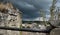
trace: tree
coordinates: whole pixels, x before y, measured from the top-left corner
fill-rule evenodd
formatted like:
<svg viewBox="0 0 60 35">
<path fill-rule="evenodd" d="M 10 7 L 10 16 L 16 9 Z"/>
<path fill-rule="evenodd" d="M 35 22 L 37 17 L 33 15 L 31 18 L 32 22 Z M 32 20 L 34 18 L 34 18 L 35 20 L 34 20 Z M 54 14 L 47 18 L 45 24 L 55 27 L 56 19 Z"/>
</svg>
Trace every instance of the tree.
<svg viewBox="0 0 60 35">
<path fill-rule="evenodd" d="M 44 10 L 42 9 L 40 9 L 40 16 L 44 18 L 43 19 L 44 25 L 47 25 L 46 20 L 46 14 Z"/>
<path fill-rule="evenodd" d="M 55 14 L 57 17 L 56 12 L 57 14 L 57 9 L 55 12 L 56 6 L 55 5 L 57 2 L 57 0 L 53 0 L 52 5 L 50 9 L 50 13 L 51 17 L 50 18 L 50 22 L 53 26 L 57 27 L 59 23 L 59 21 L 57 19 L 56 21 Z M 54 20 L 54 18 L 55 18 L 55 19 Z"/>
<path fill-rule="evenodd" d="M 53 0 L 52 5 L 50 9 L 50 16 L 51 14 L 50 20 L 52 21 L 54 18 L 54 11 L 56 6 L 55 5 L 57 1 L 58 0 Z"/>
</svg>

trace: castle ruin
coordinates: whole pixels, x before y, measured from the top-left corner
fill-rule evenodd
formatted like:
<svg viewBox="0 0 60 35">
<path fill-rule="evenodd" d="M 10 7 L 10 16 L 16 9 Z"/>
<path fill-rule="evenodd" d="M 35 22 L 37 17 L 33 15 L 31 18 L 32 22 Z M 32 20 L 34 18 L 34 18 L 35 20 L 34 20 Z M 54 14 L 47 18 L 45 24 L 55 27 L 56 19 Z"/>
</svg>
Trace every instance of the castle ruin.
<svg viewBox="0 0 60 35">
<path fill-rule="evenodd" d="M 0 28 L 1 26 L 4 27 L 9 27 L 16 28 L 20 28 L 20 26 L 22 22 L 21 16 L 21 12 L 16 8 L 15 9 L 11 3 L 7 3 L 3 4 L 5 3 L 0 3 Z M 18 31 L 6 30 L 4 30 L 0 29 L 0 35 L 20 35 L 20 32 Z"/>
</svg>

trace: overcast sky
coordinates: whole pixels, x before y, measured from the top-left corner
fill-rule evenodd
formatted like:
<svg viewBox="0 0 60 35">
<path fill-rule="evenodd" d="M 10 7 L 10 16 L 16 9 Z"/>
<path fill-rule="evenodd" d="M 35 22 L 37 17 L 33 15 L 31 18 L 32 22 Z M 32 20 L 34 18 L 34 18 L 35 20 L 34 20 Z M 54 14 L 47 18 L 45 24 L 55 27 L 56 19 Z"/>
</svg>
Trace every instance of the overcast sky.
<svg viewBox="0 0 60 35">
<path fill-rule="evenodd" d="M 17 7 L 23 14 L 23 20 L 32 20 L 30 21 L 34 20 L 39 21 L 39 17 L 41 21 L 42 19 L 42 18 L 40 14 L 40 9 L 44 10 L 45 13 L 46 11 L 46 16 L 48 20 L 50 16 L 49 15 L 50 10 L 49 10 L 52 3 L 52 0 L 8 0 L 13 3 L 15 7 Z M 56 6 L 60 6 L 60 0 L 58 0 L 57 4 L 56 5 Z"/>
</svg>

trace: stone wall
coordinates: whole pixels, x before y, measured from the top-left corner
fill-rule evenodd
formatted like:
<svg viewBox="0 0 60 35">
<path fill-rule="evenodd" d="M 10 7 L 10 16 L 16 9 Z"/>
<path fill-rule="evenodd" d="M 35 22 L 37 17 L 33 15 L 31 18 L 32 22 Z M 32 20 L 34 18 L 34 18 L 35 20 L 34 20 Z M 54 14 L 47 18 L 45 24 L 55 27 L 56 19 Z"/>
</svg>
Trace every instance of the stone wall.
<svg viewBox="0 0 60 35">
<path fill-rule="evenodd" d="M 47 33 L 43 33 L 33 32 L 22 32 L 22 35 L 47 35 Z"/>
</svg>

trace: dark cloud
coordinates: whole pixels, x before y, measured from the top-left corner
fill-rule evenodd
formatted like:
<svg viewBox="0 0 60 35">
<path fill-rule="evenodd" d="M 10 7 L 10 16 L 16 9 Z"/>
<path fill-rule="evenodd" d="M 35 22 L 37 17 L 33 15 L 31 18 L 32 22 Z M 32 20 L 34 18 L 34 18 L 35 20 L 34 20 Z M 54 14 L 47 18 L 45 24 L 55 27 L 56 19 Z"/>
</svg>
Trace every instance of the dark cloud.
<svg viewBox="0 0 60 35">
<path fill-rule="evenodd" d="M 45 14 L 49 14 L 49 8 L 51 5 L 52 0 L 7 0 L 9 1 L 16 7 L 21 11 L 22 11 L 23 15 L 23 20 L 26 19 L 30 19 L 28 20 L 36 19 L 34 18 L 40 17 L 40 9 L 42 9 L 47 13 Z"/>
</svg>

